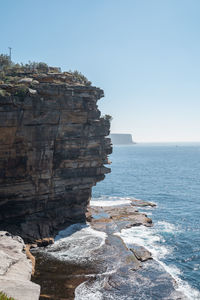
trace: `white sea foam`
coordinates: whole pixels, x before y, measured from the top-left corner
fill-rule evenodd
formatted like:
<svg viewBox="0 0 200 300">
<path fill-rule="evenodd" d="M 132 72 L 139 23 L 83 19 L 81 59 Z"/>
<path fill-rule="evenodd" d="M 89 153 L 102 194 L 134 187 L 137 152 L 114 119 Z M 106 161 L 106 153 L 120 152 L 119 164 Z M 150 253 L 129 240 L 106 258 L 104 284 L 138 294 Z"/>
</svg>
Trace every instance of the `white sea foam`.
<svg viewBox="0 0 200 300">
<path fill-rule="evenodd" d="M 200 264 L 196 264 L 195 263 L 193 271 L 194 270 L 196 271 L 200 269 Z"/>
<path fill-rule="evenodd" d="M 177 279 L 175 276 L 175 279 L 178 283 L 178 289 L 176 290 L 183 292 L 189 300 L 200 300 L 200 292 L 197 290 L 193 288 L 186 282 L 177 277 Z"/>
<path fill-rule="evenodd" d="M 106 299 L 113 300 L 128 300 L 133 299 L 131 296 L 131 298 L 121 294 L 119 295 L 112 295 L 112 292 L 110 293 L 109 289 L 105 289 L 105 287 L 107 284 L 107 277 L 102 278 L 94 280 L 96 281 L 90 282 L 84 282 L 78 286 L 77 287 L 75 290 L 75 300 L 102 300 Z"/>
<path fill-rule="evenodd" d="M 161 236 L 155 233 L 155 229 L 153 228 L 148 228 L 144 226 L 140 226 L 138 227 L 134 227 L 127 229 L 123 229 L 120 233 L 116 233 L 116 235 L 120 236 L 124 241 L 129 248 L 132 244 L 136 244 L 140 245 L 144 247 L 152 253 L 153 257 L 157 260 L 164 257 L 171 252 L 171 249 L 165 246 L 160 245 L 164 240 Z"/>
<path fill-rule="evenodd" d="M 86 281 L 86 283 L 84 282 L 78 286 L 75 290 L 75 300 L 89 300 L 87 299 L 94 300 L 103 300 L 103 294 L 100 290 L 102 289 L 99 281 L 95 281 L 94 283 L 89 286 L 88 285 Z"/>
<path fill-rule="evenodd" d="M 104 243 L 107 236 L 106 233 L 98 231 L 93 229 L 87 224 L 74 224 L 64 230 L 60 231 L 56 237 L 54 245 L 48 246 L 44 251 L 60 260 L 63 260 L 71 262 L 76 262 L 85 263 L 95 258 L 92 255 L 93 251 L 103 246 Z"/>
<path fill-rule="evenodd" d="M 163 266 L 163 267 L 174 279 L 176 281 L 178 286 L 177 291 L 179 291 L 183 293 L 187 298 L 189 300 L 200 300 L 200 292 L 194 288 L 193 288 L 185 281 L 179 278 L 181 277 L 178 277 L 182 274 L 181 272 L 176 266 L 172 265 L 168 266 L 164 263 L 161 261 L 158 262 Z"/>
<path fill-rule="evenodd" d="M 104 206 L 102 207 L 109 206 L 113 206 L 126 205 L 130 205 L 133 200 L 137 200 L 136 199 L 132 197 L 133 198 L 127 197 L 112 197 L 102 196 L 104 197 L 94 198 L 90 201 L 90 205 L 93 206 Z"/>
<path fill-rule="evenodd" d="M 139 210 L 141 214 L 142 213 L 149 215 L 148 216 L 148 217 L 152 215 L 152 212 L 147 211 L 149 212 L 145 211 L 143 211 Z"/>
<path fill-rule="evenodd" d="M 142 201 L 141 199 L 137 199 L 133 197 L 125 197 L 107 196 L 101 196 L 103 197 L 96 198 L 92 198 L 91 202 L 90 200 L 90 205 L 93 206 L 100 206 L 104 207 L 111 206 L 131 205 L 131 203 L 134 201 Z M 146 211 L 147 210 L 149 215 L 150 214 L 152 213 L 149 213 L 149 210 L 153 210 L 155 208 L 150 206 L 141 207 Z M 151 203 L 153 203 L 152 201 Z"/>
<path fill-rule="evenodd" d="M 97 279 L 95 278 L 100 278 L 100 279 L 106 276 L 108 276 L 116 273 L 117 269 L 116 267 L 115 269 L 113 269 L 109 271 L 104 272 L 96 274 L 97 273 L 85 274 L 84 275 L 84 277 L 93 278 Z M 71 275 L 73 278 L 76 277 L 82 277 L 83 275 L 81 274 L 73 275 L 75 274 Z"/>
<path fill-rule="evenodd" d="M 156 229 L 159 231 L 171 233 L 177 232 L 178 231 L 177 227 L 173 224 L 169 223 L 165 221 L 158 221 L 156 225 Z"/>
<path fill-rule="evenodd" d="M 70 236 L 73 238 L 74 237 L 79 237 L 81 238 L 83 236 L 94 236 L 100 238 L 102 241 L 100 245 L 101 246 L 103 245 L 107 236 L 108 235 L 104 232 L 95 230 L 88 224 L 86 224 L 76 223 L 59 232 L 57 236 L 55 237 L 55 241 L 60 241 L 58 240 L 66 238 Z"/>
<path fill-rule="evenodd" d="M 91 206 L 100 206 L 104 207 L 109 206 L 113 206 L 126 205 L 130 205 L 131 203 L 131 201 L 129 200 L 112 200 L 114 201 L 108 200 L 110 201 L 104 200 L 96 200 L 98 201 L 92 200 L 90 203 Z"/>
<path fill-rule="evenodd" d="M 159 233 L 164 232 L 173 233 L 177 231 L 177 229 L 174 225 L 167 222 L 162 221 L 155 224 L 154 228 L 148 228 L 144 226 L 137 227 L 133 227 L 128 229 L 124 229 L 120 232 L 116 233 L 116 235 L 120 236 L 124 241 L 126 243 L 127 247 L 131 247 L 132 244 L 136 244 L 140 245 L 144 247 L 151 252 L 154 259 L 159 262 L 170 275 L 175 279 L 178 284 L 177 290 L 184 293 L 187 298 L 191 300 L 200 300 L 200 292 L 192 287 L 186 282 L 180 279 L 181 272 L 176 266 L 172 265 L 168 266 L 161 260 L 174 250 L 166 245 L 162 245 L 161 242 L 164 243 L 165 241 Z"/>
<path fill-rule="evenodd" d="M 175 280 L 177 282 L 178 286 L 177 290 L 181 292 L 190 300 L 200 300 L 200 292 L 194 288 L 193 288 L 185 281 L 180 279 L 181 272 L 177 267 L 172 265 L 173 266 L 168 266 L 162 262 L 159 263 L 165 268 L 165 269 Z"/>
</svg>

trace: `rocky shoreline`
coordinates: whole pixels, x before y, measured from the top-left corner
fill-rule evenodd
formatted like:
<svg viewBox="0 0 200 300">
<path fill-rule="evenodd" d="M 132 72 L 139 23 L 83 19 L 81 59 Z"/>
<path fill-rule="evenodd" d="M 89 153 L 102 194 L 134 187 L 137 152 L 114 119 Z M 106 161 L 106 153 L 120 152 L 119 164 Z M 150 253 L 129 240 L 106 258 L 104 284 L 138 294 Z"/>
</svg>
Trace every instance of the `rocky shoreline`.
<svg viewBox="0 0 200 300">
<path fill-rule="evenodd" d="M 36 271 L 32 279 L 36 283 L 41 285 L 41 294 L 40 299 L 75 299 L 79 300 L 90 299 L 155 299 L 186 299 L 184 295 L 177 291 L 177 285 L 175 281 L 158 262 L 153 259 L 151 253 L 143 247 L 134 243 L 130 249 L 120 237 L 119 233 L 122 229 L 137 226 L 145 226 L 149 227 L 153 226 L 152 221 L 146 214 L 138 212 L 137 207 L 150 206 L 154 206 L 154 204 L 138 200 L 134 200 L 130 205 L 110 206 L 103 207 L 101 206 L 90 207 L 88 220 L 87 224 L 76 224 L 71 226 L 67 229 L 60 232 L 55 241 L 55 244 L 44 248 L 37 248 L 32 252 L 36 257 Z"/>
<path fill-rule="evenodd" d="M 108 155 L 112 153 L 111 141 L 108 137 L 110 130 L 110 115 L 102 116 L 97 104 L 98 100 L 104 96 L 104 91 L 94 86 L 83 76 L 78 73 L 62 72 L 58 69 L 49 67 L 41 70 L 30 67 L 14 67 L 7 70 L 0 82 L 0 224 L 1 233 L 0 240 L 2 265 L 0 267 L 0 290 L 19 300 L 37 300 L 41 289 L 40 299 L 96 299 L 153 299 L 160 299 L 160 293 L 163 299 L 184 299 L 182 295 L 176 291 L 175 283 L 171 276 L 153 259 L 149 251 L 137 244 L 128 247 L 120 236 L 121 230 L 139 226 L 152 226 L 152 221 L 143 213 L 138 212 L 137 208 L 153 204 L 134 199 L 129 205 L 98 207 L 88 207 L 91 197 L 92 187 L 105 178 L 110 169 L 104 166 L 109 163 Z M 34 258 L 30 252 L 30 248 L 36 258 L 35 273 L 32 278 L 36 285 L 30 281 L 31 272 L 34 267 Z M 23 240 L 16 235 L 21 236 L 27 244 L 26 249 Z M 55 242 L 52 238 L 57 234 Z"/>
</svg>

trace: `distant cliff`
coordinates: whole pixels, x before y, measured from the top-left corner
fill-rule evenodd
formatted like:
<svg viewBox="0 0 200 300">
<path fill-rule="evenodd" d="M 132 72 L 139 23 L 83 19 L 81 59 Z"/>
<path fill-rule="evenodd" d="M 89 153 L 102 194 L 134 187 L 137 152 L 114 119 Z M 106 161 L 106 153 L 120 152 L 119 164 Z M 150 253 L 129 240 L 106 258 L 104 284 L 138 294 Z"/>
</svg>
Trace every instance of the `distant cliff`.
<svg viewBox="0 0 200 300">
<path fill-rule="evenodd" d="M 132 135 L 130 134 L 110 134 L 110 136 L 111 140 L 114 145 L 122 145 L 135 144 L 135 142 L 133 142 L 132 137 Z"/>
<path fill-rule="evenodd" d="M 66 225 L 84 220 L 91 194 L 91 188 L 99 181 L 104 179 L 106 173 L 111 171 L 103 165 L 108 163 L 107 157 L 112 151 L 110 139 L 105 137 L 109 135 L 110 122 L 101 117 L 96 103 L 104 94 L 102 89 L 79 83 L 70 73 L 43 73 L 18 71 L 13 75 L 0 82 L 0 230 L 7 230 L 12 233 L 21 235 L 27 242 L 38 238 L 50 236 Z"/>
</svg>

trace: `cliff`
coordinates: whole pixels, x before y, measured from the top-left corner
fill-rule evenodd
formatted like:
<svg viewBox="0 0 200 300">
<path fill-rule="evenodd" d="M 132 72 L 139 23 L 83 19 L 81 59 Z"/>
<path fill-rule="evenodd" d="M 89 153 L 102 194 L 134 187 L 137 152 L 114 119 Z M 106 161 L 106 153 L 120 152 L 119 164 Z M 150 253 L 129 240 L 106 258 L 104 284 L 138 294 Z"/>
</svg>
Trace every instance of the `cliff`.
<svg viewBox="0 0 200 300">
<path fill-rule="evenodd" d="M 103 165 L 108 163 L 107 156 L 112 152 L 110 139 L 105 137 L 109 134 L 110 122 L 101 117 L 96 102 L 104 95 L 103 90 L 82 83 L 67 72 L 40 73 L 33 71 L 28 72 L 18 71 L 8 77 L 9 79 L 0 82 L 0 229 L 22 236 L 26 242 L 53 235 L 60 229 L 69 224 L 85 220 L 85 215 L 91 194 L 91 188 L 99 181 L 104 179 L 106 173 L 111 171 Z"/>
<path fill-rule="evenodd" d="M 114 145 L 122 145 L 135 144 L 132 139 L 132 135 L 130 134 L 119 134 L 115 133 L 117 134 L 110 134 L 110 136 L 111 140 Z"/>
</svg>

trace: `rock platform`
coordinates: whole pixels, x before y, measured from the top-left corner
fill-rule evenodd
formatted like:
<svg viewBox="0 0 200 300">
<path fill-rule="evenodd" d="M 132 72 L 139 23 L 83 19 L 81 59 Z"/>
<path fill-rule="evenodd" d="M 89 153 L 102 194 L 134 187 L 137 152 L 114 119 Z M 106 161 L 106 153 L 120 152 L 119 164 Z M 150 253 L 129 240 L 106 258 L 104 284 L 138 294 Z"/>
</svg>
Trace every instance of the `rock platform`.
<svg viewBox="0 0 200 300">
<path fill-rule="evenodd" d="M 95 206 L 90 208 L 90 221 L 86 224 L 78 224 L 70 230 L 61 231 L 57 237 L 54 245 L 34 250 L 34 255 L 36 255 L 36 272 L 32 280 L 41 285 L 41 299 L 61 299 L 70 300 L 74 299 L 79 300 L 91 299 L 140 300 L 153 300 L 157 299 L 170 300 L 181 300 L 186 299 L 184 295 L 177 291 L 177 284 L 175 281 L 158 262 L 153 259 L 151 253 L 142 246 L 135 244 L 129 248 L 118 235 L 121 230 L 133 226 L 145 226 L 149 227 L 153 226 L 151 219 L 146 216 L 146 214 L 138 212 L 137 207 L 130 205 L 125 206 L 99 207 Z M 139 204 L 144 205 L 144 202 Z"/>
<path fill-rule="evenodd" d="M 13 236 L 7 232 L 3 231 L 0 231 L 0 291 L 5 293 L 7 296 L 12 297 L 16 300 L 38 300 L 40 293 L 40 286 L 30 281 L 31 280 L 32 266 L 31 260 L 27 258 L 25 251 L 25 245 L 22 239 L 18 236 Z"/>
</svg>

